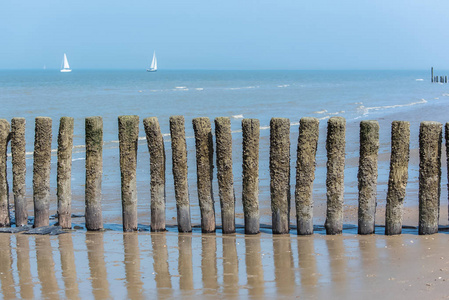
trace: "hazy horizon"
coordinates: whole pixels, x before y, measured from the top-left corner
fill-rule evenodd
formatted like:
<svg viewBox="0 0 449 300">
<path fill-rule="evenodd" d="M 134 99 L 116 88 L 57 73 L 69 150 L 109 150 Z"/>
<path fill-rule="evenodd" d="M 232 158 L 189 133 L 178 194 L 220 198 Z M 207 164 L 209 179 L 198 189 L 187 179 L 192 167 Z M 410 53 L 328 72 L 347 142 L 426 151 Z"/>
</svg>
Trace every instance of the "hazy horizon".
<svg viewBox="0 0 449 300">
<path fill-rule="evenodd" d="M 24 0 L 19 3 L 7 1 L 0 2 L 0 69 L 42 69 L 44 65 L 49 69 L 59 69 L 63 53 L 67 53 L 72 69 L 144 69 L 149 66 L 153 52 L 156 51 L 159 69 L 182 70 L 413 70 L 429 69 L 432 65 L 438 69 L 449 69 L 449 62 L 445 53 L 449 46 L 446 30 L 449 26 L 449 21 L 445 14 L 449 7 L 449 2 L 441 0 L 420 1 L 410 0 L 363 2 L 350 0 L 339 3 L 329 0 L 317 2 L 303 2 L 287 0 L 274 3 L 266 0 L 237 1 L 233 0 L 221 3 L 201 0 L 187 2 L 181 1 L 162 2 L 137 0 L 132 3 L 116 3 L 103 0 L 95 1 L 66 1 L 50 0 L 43 2 Z"/>
</svg>

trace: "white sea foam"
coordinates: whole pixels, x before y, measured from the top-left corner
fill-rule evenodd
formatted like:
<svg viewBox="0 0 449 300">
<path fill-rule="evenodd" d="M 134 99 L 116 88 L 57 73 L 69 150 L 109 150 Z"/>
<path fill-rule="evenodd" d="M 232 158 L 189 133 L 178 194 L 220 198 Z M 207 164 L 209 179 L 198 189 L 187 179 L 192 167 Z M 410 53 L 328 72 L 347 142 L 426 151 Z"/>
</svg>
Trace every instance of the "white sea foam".
<svg viewBox="0 0 449 300">
<path fill-rule="evenodd" d="M 328 110 L 324 109 L 319 111 L 315 111 L 312 113 L 321 114 L 327 113 L 327 111 Z"/>
<path fill-rule="evenodd" d="M 289 84 L 285 84 L 284 85 L 280 85 L 276 86 L 279 88 L 283 88 L 291 86 Z"/>
<path fill-rule="evenodd" d="M 235 90 L 248 89 L 252 89 L 259 88 L 259 86 L 247 86 L 245 87 L 239 87 L 225 88 L 225 90 Z"/>
<path fill-rule="evenodd" d="M 181 91 L 188 91 L 189 89 L 187 87 L 183 86 L 178 86 L 177 88 L 176 86 L 174 90 Z"/>
<path fill-rule="evenodd" d="M 446 93 L 442 94 L 442 96 L 447 97 L 449 96 L 449 93 Z"/>
<path fill-rule="evenodd" d="M 237 119 L 242 119 L 245 117 L 241 114 L 237 115 L 233 115 L 232 118 Z"/>
<path fill-rule="evenodd" d="M 195 90 L 202 91 L 205 89 L 203 88 L 195 88 Z"/>
<path fill-rule="evenodd" d="M 424 81 L 424 79 L 414 79 L 417 81 Z"/>
<path fill-rule="evenodd" d="M 72 159 L 72 162 L 81 160 L 85 160 L 85 159 L 83 156 L 82 158 L 78 158 Z"/>
<path fill-rule="evenodd" d="M 368 115 L 370 112 L 371 111 L 376 111 L 381 110 L 398 108 L 402 107 L 406 107 L 420 104 L 424 104 L 428 102 L 426 101 L 428 100 L 422 99 L 421 100 L 414 102 L 404 104 L 390 105 L 382 106 L 370 107 L 366 107 L 362 105 L 361 105 L 356 109 L 364 116 Z"/>
<path fill-rule="evenodd" d="M 270 126 L 260 126 L 259 130 L 260 129 L 261 130 L 265 130 L 270 129 Z"/>
</svg>

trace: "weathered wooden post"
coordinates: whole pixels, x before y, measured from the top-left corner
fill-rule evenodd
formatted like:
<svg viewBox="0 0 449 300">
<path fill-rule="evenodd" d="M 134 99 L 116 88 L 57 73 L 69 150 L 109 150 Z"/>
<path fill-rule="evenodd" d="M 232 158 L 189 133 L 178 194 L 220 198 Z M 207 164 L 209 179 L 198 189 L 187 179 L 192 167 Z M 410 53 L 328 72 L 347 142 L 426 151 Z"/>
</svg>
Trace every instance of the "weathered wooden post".
<svg viewBox="0 0 449 300">
<path fill-rule="evenodd" d="M 377 121 L 366 120 L 360 122 L 360 151 L 358 177 L 358 198 L 359 202 L 358 209 L 358 234 L 375 234 L 375 215 L 377 203 L 377 187 L 378 167 L 377 167 L 379 143 L 379 125 Z"/>
<path fill-rule="evenodd" d="M 102 167 L 103 164 L 102 159 L 103 135 L 103 122 L 102 117 L 97 116 L 95 117 L 89 117 L 85 119 L 85 134 L 86 156 L 85 169 L 86 167 L 85 200 L 85 212 L 86 230 L 99 230 L 103 229 L 103 224 L 101 204 Z"/>
<path fill-rule="evenodd" d="M 136 177 L 137 155 L 139 124 L 139 117 L 134 115 L 118 116 L 119 142 L 120 159 L 121 181 L 122 215 L 123 219 L 123 231 L 127 232 L 132 231 L 136 231 L 138 226 L 137 219 L 137 196 Z"/>
<path fill-rule="evenodd" d="M 230 119 L 225 117 L 217 117 L 215 120 L 216 151 L 217 176 L 218 180 L 222 222 L 222 230 L 223 234 L 235 233 L 235 198 L 233 182 L 232 163 L 232 139 Z"/>
<path fill-rule="evenodd" d="M 25 118 L 13 118 L 11 121 L 11 146 L 12 160 L 13 182 L 13 189 L 15 210 L 16 227 L 27 225 L 28 218 L 28 214 L 26 196 L 26 149 L 25 132 L 26 122 Z"/>
<path fill-rule="evenodd" d="M 50 180 L 51 154 L 52 130 L 52 120 L 48 117 L 37 117 L 35 120 L 35 130 L 34 153 L 33 176 L 33 190 L 34 212 L 34 227 L 49 226 L 49 212 Z"/>
<path fill-rule="evenodd" d="M 273 234 L 289 234 L 290 193 L 290 123 L 289 119 L 283 118 L 272 118 L 270 122 L 270 189 L 271 199 L 272 221 L 272 228 Z"/>
<path fill-rule="evenodd" d="M 198 196 L 201 213 L 201 224 L 203 233 L 210 233 L 215 232 L 216 227 L 215 220 L 215 211 L 212 187 L 213 171 L 213 145 L 210 120 L 205 117 L 202 117 L 193 119 L 193 125 L 195 137 L 196 147 L 197 175 L 197 182 Z"/>
<path fill-rule="evenodd" d="M 243 146 L 243 160 L 242 167 L 243 171 L 242 180 L 243 184 L 242 193 L 242 198 L 244 214 L 245 230 L 246 234 L 258 234 L 260 229 L 259 218 L 259 201 L 258 197 L 259 175 L 259 139 L 260 127 L 259 120 L 255 119 L 242 119 Z"/>
<path fill-rule="evenodd" d="M 313 187 L 313 183 L 315 176 L 316 155 L 319 133 L 319 120 L 316 118 L 304 117 L 300 121 L 297 150 L 296 173 L 295 202 L 296 206 L 297 230 L 297 235 L 308 235 L 313 234 L 313 199 L 312 195 Z"/>
<path fill-rule="evenodd" d="M 431 82 L 434 82 L 434 76 L 433 71 L 433 67 L 431 67 Z"/>
<path fill-rule="evenodd" d="M 151 231 L 156 232 L 165 231 L 166 227 L 165 216 L 165 207 L 166 203 L 165 190 L 165 153 L 164 142 L 157 117 L 150 117 L 143 120 L 150 157 L 151 192 Z"/>
<path fill-rule="evenodd" d="M 386 205 L 385 230 L 385 235 L 394 235 L 401 234 L 402 230 L 403 206 L 405 195 L 408 176 L 409 149 L 410 131 L 410 126 L 409 122 L 403 121 L 392 121 L 391 138 L 391 148 L 390 169 Z"/>
<path fill-rule="evenodd" d="M 9 201 L 8 197 L 9 195 L 8 191 L 7 172 L 7 146 L 9 141 L 10 135 L 10 125 L 8 121 L 4 119 L 0 119 L 0 227 L 10 226 Z"/>
<path fill-rule="evenodd" d="M 449 188 L 449 122 L 445 124 L 445 138 L 446 154 L 446 158 L 448 174 L 447 176 L 448 178 L 448 190 Z M 449 199 L 449 194 L 448 197 Z"/>
<path fill-rule="evenodd" d="M 172 151 L 172 169 L 174 181 L 175 193 L 177 212 L 178 232 L 191 232 L 190 207 L 188 184 L 187 150 L 185 136 L 185 124 L 183 116 L 171 116 L 169 120 L 170 124 L 171 145 Z"/>
<path fill-rule="evenodd" d="M 440 82 L 443 83 L 444 83 L 444 79 L 443 76 L 440 76 Z"/>
<path fill-rule="evenodd" d="M 419 145 L 420 149 L 419 193 L 419 235 L 433 234 L 438 232 L 441 179 L 441 153 L 442 131 L 442 124 L 437 122 L 425 122 L 420 123 Z"/>
<path fill-rule="evenodd" d="M 344 118 L 340 117 L 333 117 L 328 120 L 326 147 L 327 153 L 327 175 L 326 179 L 327 195 L 327 208 L 325 226 L 327 235 L 341 234 L 343 227 L 343 215 L 344 193 L 344 177 L 345 155 L 345 132 L 346 122 Z"/>
<path fill-rule="evenodd" d="M 70 117 L 61 117 L 60 122 L 58 140 L 58 150 L 57 155 L 58 159 L 57 166 L 57 187 L 58 209 L 58 218 L 59 224 L 63 229 L 71 229 L 71 178 L 72 156 L 73 139 L 74 119 Z"/>
</svg>

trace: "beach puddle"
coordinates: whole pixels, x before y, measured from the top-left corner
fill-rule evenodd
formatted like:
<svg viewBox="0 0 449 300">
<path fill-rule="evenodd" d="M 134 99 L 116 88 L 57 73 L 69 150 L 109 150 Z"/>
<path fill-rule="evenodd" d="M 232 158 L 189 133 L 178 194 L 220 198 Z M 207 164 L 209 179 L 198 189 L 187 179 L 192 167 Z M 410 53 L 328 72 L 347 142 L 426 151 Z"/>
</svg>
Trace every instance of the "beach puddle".
<svg viewBox="0 0 449 300">
<path fill-rule="evenodd" d="M 446 295 L 449 278 L 449 256 L 447 252 L 449 237 L 445 232 L 430 236 L 419 236 L 407 233 L 400 236 L 360 236 L 347 232 L 340 236 L 327 236 L 319 233 L 305 238 L 294 235 L 274 236 L 265 232 L 255 236 L 247 236 L 239 233 L 227 236 L 201 233 L 181 234 L 169 231 L 164 233 L 124 233 L 115 231 L 95 232 L 76 231 L 71 233 L 55 236 L 42 236 L 18 234 L 0 234 L 0 270 L 1 292 L 3 299 L 116 299 L 177 298 L 181 297 L 189 299 L 210 297 L 241 298 L 303 297 L 309 299 L 341 298 L 352 299 L 360 298 L 373 299 L 388 294 L 389 298 L 426 297 L 438 298 Z"/>
</svg>

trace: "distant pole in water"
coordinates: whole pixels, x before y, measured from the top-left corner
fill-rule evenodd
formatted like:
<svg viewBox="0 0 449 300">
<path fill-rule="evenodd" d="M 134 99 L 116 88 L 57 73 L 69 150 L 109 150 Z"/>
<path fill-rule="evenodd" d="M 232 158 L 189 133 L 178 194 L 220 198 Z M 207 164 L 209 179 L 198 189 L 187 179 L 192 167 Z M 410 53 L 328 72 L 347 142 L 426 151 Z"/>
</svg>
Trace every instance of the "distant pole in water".
<svg viewBox="0 0 449 300">
<path fill-rule="evenodd" d="M 283 118 L 272 118 L 270 122 L 270 189 L 271 199 L 272 221 L 272 230 L 273 234 L 288 234 L 290 227 L 289 221 L 290 207 L 290 123 L 289 119 Z"/>
<path fill-rule="evenodd" d="M 12 160 L 13 182 L 13 188 L 15 209 L 16 227 L 27 225 L 28 213 L 26 195 L 26 145 L 25 134 L 26 122 L 25 118 L 13 118 L 11 121 L 11 146 Z"/>
<path fill-rule="evenodd" d="M 137 218 L 137 196 L 136 177 L 137 155 L 139 124 L 139 116 L 134 116 L 127 115 L 118 117 L 119 141 L 120 162 L 121 178 L 122 217 L 123 219 L 123 231 L 127 232 L 132 231 L 137 231 L 138 227 Z"/>
<path fill-rule="evenodd" d="M 72 156 L 73 139 L 74 119 L 70 117 L 62 117 L 60 120 L 58 139 L 57 166 L 57 187 L 58 209 L 58 218 L 59 224 L 63 229 L 71 229 L 71 178 Z"/>
<path fill-rule="evenodd" d="M 213 172 L 213 145 L 211 128 L 211 124 L 209 118 L 203 117 L 193 119 L 193 125 L 195 137 L 197 170 L 197 183 L 198 197 L 201 213 L 201 224 L 203 233 L 212 233 L 216 231 L 215 214 L 214 201 L 212 188 Z"/>
<path fill-rule="evenodd" d="M 402 230 L 403 212 L 403 204 L 406 192 L 406 188 L 408 177 L 409 149 L 410 137 L 410 123 L 405 121 L 393 121 L 391 128 L 391 148 L 390 169 L 386 205 L 385 230 L 385 235 L 394 235 L 401 234 Z"/>
<path fill-rule="evenodd" d="M 222 230 L 223 234 L 235 233 L 235 204 L 234 183 L 232 168 L 232 139 L 230 118 L 224 117 L 219 117 L 214 120 L 215 124 L 216 148 L 217 180 L 218 179 L 220 203 L 221 207 L 222 225 Z"/>
<path fill-rule="evenodd" d="M 86 171 L 85 196 L 85 208 L 86 230 L 99 230 L 103 229 L 103 223 L 101 205 L 101 195 L 102 175 L 103 163 L 102 159 L 103 139 L 103 122 L 102 117 L 96 116 L 98 117 L 89 117 L 85 119 L 85 134 L 86 156 L 85 167 Z"/>
<path fill-rule="evenodd" d="M 9 191 L 7 179 L 7 146 L 9 141 L 10 135 L 10 125 L 8 121 L 4 119 L 0 119 L 0 227 L 10 226 L 9 201 Z"/>
<path fill-rule="evenodd" d="M 326 234 L 330 235 L 341 234 L 343 227 L 343 215 L 344 193 L 344 178 L 345 156 L 345 136 L 346 122 L 344 118 L 340 117 L 333 117 L 328 120 L 326 147 L 327 153 L 327 175 L 326 179 L 327 197 L 327 206 L 325 226 L 326 230 Z"/>
<path fill-rule="evenodd" d="M 245 229 L 245 234 L 258 234 L 260 229 L 259 217 L 259 196 L 258 198 L 259 190 L 259 146 L 260 124 L 258 119 L 242 119 L 242 129 L 243 139 L 242 143 L 243 149 L 243 165 L 242 167 L 243 171 L 242 180 L 243 184 L 242 193 L 242 198 L 244 215 Z"/>
<path fill-rule="evenodd" d="M 316 118 L 305 117 L 300 120 L 298 140 L 297 150 L 296 173 L 295 197 L 297 226 L 297 235 L 309 235 L 313 234 L 313 199 L 312 195 L 313 187 L 313 182 L 315 178 L 316 155 L 319 133 L 319 120 Z"/>
<path fill-rule="evenodd" d="M 375 214 L 376 210 L 378 166 L 377 167 L 379 143 L 379 125 L 377 121 L 366 120 L 360 122 L 360 153 L 359 160 L 358 183 L 358 234 L 375 234 Z"/>
<path fill-rule="evenodd" d="M 434 74 L 433 67 L 431 67 L 431 82 L 434 82 Z"/>
<path fill-rule="evenodd" d="M 187 153 L 185 134 L 185 122 L 183 116 L 173 116 L 169 117 L 171 142 L 172 154 L 172 170 L 174 182 L 175 193 L 177 212 L 178 232 L 191 232 L 190 207 L 188 184 L 188 176 Z"/>
<path fill-rule="evenodd" d="M 52 127 L 52 119 L 48 117 L 37 117 L 35 120 L 35 133 L 34 152 L 33 175 L 33 190 L 34 212 L 35 219 L 34 220 L 34 227 L 49 226 L 49 208 L 50 204 L 49 200 L 50 192 L 50 179 L 51 157 Z"/>
<path fill-rule="evenodd" d="M 419 184 L 419 235 L 433 234 L 438 232 L 440 198 L 441 186 L 441 153 L 442 131 L 442 124 L 437 122 L 421 122 L 420 127 L 419 142 L 420 148 L 419 155 L 420 159 Z"/>
<path fill-rule="evenodd" d="M 166 202 L 165 179 L 165 165 L 166 161 L 165 156 L 164 140 L 161 132 L 158 120 L 156 117 L 150 117 L 143 120 L 146 136 L 148 149 L 150 154 L 151 195 L 151 223 L 150 230 L 153 232 L 166 231 L 165 210 Z"/>
</svg>

